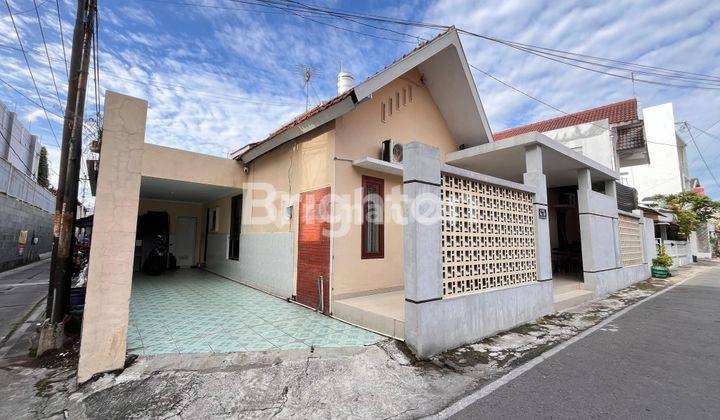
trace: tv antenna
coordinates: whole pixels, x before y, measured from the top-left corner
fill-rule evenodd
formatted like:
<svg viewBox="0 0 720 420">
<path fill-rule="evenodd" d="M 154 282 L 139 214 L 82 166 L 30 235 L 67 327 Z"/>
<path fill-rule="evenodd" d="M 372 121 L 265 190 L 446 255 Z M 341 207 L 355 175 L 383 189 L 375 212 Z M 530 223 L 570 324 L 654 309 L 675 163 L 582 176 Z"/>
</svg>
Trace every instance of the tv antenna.
<svg viewBox="0 0 720 420">
<path fill-rule="evenodd" d="M 307 112 L 309 108 L 309 91 L 314 77 L 321 74 L 321 72 L 319 72 L 309 64 L 304 64 L 299 66 L 299 71 L 301 76 L 303 80 L 303 86 L 305 95 L 305 99 L 306 111 Z"/>
</svg>

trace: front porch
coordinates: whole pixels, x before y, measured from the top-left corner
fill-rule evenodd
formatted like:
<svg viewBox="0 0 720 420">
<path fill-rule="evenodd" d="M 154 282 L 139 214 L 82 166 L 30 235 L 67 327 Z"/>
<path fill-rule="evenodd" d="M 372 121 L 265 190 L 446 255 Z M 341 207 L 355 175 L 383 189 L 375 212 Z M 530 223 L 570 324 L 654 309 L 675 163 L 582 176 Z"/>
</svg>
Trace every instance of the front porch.
<svg viewBox="0 0 720 420">
<path fill-rule="evenodd" d="M 620 269 L 620 256 L 617 248 L 619 237 L 613 233 L 617 227 L 618 214 L 614 186 L 619 175 L 614 171 L 583 155 L 574 151 L 539 133 L 528 133 L 500 141 L 452 153 L 448 157 L 448 164 L 536 187 L 537 193 L 536 197 L 538 276 L 539 281 L 552 280 L 555 310 L 564 310 L 593 298 L 598 293 L 592 280 L 604 271 Z"/>
</svg>

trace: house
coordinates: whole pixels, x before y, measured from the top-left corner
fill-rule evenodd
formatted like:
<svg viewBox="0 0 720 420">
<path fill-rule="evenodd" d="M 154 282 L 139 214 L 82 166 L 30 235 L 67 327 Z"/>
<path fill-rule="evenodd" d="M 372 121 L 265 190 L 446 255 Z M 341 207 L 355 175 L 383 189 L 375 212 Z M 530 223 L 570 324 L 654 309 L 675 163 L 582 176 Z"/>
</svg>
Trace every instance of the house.
<svg viewBox="0 0 720 420">
<path fill-rule="evenodd" d="M 175 295 L 173 287 L 209 287 L 208 275 L 243 284 L 293 303 L 272 303 L 273 311 L 296 312 L 299 305 L 378 333 L 404 340 L 420 358 L 481 338 L 553 312 L 559 303 L 566 305 L 611 292 L 648 276 L 654 244 L 648 219 L 634 213 L 618 213 L 615 194 L 618 172 L 535 131 L 495 142 L 456 30 L 450 30 L 423 44 L 361 83 L 351 84 L 344 73 L 338 82 L 339 95 L 292 120 L 263 140 L 247 146 L 226 159 L 148 144 L 144 137 L 148 102 L 111 92 L 107 93 L 79 367 L 80 383 L 97 373 L 119 368 L 124 364 L 133 310 L 128 303 L 149 280 L 157 297 Z M 139 273 L 156 236 L 167 236 L 185 283 L 175 286 L 177 272 L 147 280 Z M 566 197 L 576 197 L 575 213 L 568 212 L 568 226 L 574 222 L 574 239 L 565 238 L 574 252 L 552 253 L 548 213 L 564 206 Z M 554 288 L 553 259 L 562 262 L 563 287 Z M 160 301 L 146 316 L 164 316 L 170 305 Z M 216 302 L 187 302 L 214 311 Z M 180 313 L 173 327 L 187 324 Z M 240 329 L 253 326 L 236 317 Z M 548 201 L 554 191 L 558 191 L 559 202 Z"/>
<path fill-rule="evenodd" d="M 620 184 L 618 188 L 618 206 L 627 212 L 638 208 L 638 202 L 653 203 L 652 197 L 660 194 L 667 195 L 693 190 L 694 180 L 690 177 L 686 151 L 687 145 L 677 130 L 672 102 L 650 107 L 641 108 L 636 98 L 626 100 L 558 117 L 504 130 L 494 134 L 495 140 L 501 140 L 508 137 L 532 131 L 538 131 L 576 151 L 620 172 Z M 674 267 L 690 263 L 693 255 L 709 256 L 710 242 L 707 226 L 703 225 L 700 234 L 693 233 L 688 241 L 677 236 L 672 218 L 668 214 L 655 222 L 656 238 L 665 245 L 675 262 Z"/>
</svg>

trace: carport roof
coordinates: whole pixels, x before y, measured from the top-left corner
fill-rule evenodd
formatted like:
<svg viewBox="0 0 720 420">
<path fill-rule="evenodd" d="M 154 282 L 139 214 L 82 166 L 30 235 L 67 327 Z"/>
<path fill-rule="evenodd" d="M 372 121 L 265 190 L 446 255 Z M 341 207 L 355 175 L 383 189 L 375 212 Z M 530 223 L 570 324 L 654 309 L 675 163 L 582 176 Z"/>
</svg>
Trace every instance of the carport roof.
<svg viewBox="0 0 720 420">
<path fill-rule="evenodd" d="M 539 144 L 542 148 L 543 167 L 548 187 L 556 187 L 577 185 L 577 169 L 590 169 L 592 181 L 619 180 L 619 173 L 561 144 L 538 132 L 531 132 L 508 138 L 500 142 L 493 142 L 450 153 L 446 157 L 446 163 L 455 166 L 481 173 L 521 183 L 526 170 L 525 151 L 528 146 Z"/>
<path fill-rule="evenodd" d="M 174 201 L 202 203 L 214 201 L 231 195 L 240 193 L 242 189 L 183 181 L 143 176 L 141 180 L 140 195 L 141 198 Z"/>
</svg>

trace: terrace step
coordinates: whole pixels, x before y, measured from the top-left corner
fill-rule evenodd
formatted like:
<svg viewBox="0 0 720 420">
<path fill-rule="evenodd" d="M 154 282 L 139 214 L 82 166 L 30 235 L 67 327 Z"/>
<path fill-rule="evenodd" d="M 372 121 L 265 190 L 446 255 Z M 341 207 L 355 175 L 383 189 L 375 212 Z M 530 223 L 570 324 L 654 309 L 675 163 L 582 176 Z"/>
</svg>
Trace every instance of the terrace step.
<svg viewBox="0 0 720 420">
<path fill-rule="evenodd" d="M 573 307 L 585 302 L 592 300 L 594 297 L 594 292 L 592 291 L 582 289 L 578 289 L 556 294 L 554 302 L 554 307 L 555 311 L 562 311 Z"/>
</svg>

